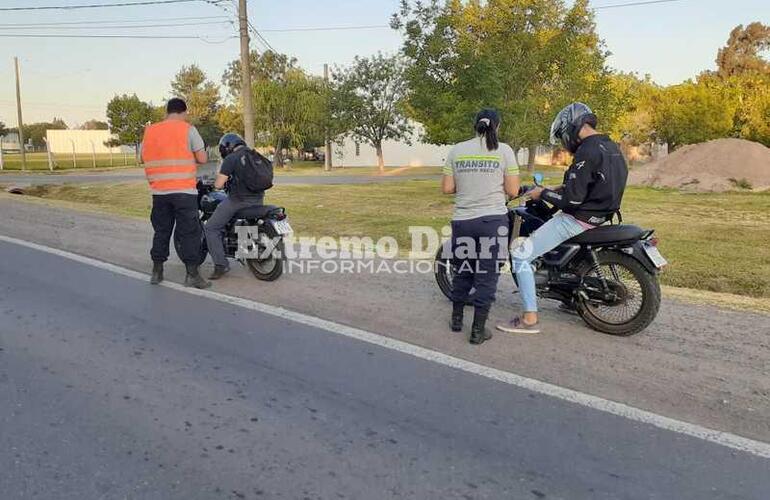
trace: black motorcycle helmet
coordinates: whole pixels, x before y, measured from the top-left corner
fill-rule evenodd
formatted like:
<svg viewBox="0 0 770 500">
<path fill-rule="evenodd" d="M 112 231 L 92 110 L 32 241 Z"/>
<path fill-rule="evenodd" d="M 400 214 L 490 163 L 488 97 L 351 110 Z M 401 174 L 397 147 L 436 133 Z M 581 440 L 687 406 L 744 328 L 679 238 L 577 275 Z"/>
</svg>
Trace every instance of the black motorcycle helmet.
<svg viewBox="0 0 770 500">
<path fill-rule="evenodd" d="M 223 135 L 220 139 L 218 147 L 222 159 L 226 158 L 230 154 L 235 151 L 236 148 L 242 146 L 246 146 L 244 139 L 240 135 L 231 132 Z"/>
<path fill-rule="evenodd" d="M 579 146 L 582 141 L 579 137 L 579 132 L 583 125 L 587 124 L 594 128 L 597 126 L 597 117 L 586 104 L 579 102 L 575 102 L 567 106 L 558 113 L 551 127 L 550 136 L 551 145 L 561 145 L 572 154 L 576 152 Z"/>
</svg>

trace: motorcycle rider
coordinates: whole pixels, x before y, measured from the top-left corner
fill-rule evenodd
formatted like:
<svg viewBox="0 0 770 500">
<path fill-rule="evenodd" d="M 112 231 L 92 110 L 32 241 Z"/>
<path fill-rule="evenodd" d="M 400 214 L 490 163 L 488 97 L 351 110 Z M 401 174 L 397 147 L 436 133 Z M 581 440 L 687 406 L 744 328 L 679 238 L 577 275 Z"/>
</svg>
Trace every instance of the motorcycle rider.
<svg viewBox="0 0 770 500">
<path fill-rule="evenodd" d="M 229 181 L 229 196 L 219 204 L 210 219 L 205 224 L 205 234 L 208 248 L 215 266 L 214 271 L 208 278 L 215 281 L 225 275 L 230 269 L 226 256 L 222 238 L 225 227 L 238 211 L 249 206 L 262 205 L 264 200 L 264 191 L 250 191 L 245 182 L 238 182 L 239 173 L 243 175 L 243 169 L 252 167 L 246 156 L 253 152 L 247 145 L 241 136 L 235 133 L 225 133 L 219 141 L 219 151 L 223 160 L 215 180 L 214 189 L 222 190 Z"/>
<path fill-rule="evenodd" d="M 473 299 L 475 310 L 469 343 L 480 344 L 492 337 L 485 326 L 489 311 L 495 296 L 499 274 L 499 263 L 504 261 L 507 256 L 508 212 L 506 205 L 506 194 L 513 196 L 519 191 L 518 167 L 511 147 L 498 141 L 500 118 L 496 110 L 484 109 L 477 114 L 474 127 L 477 136 L 469 140 L 455 145 L 450 151 L 443 171 L 442 190 L 445 194 L 455 194 L 455 207 L 452 223 L 452 244 L 454 276 L 453 286 L 451 330 L 457 332 L 462 331 L 464 306 L 473 287 L 476 291 Z"/>
<path fill-rule="evenodd" d="M 520 240 L 512 249 L 514 266 L 523 306 L 523 314 L 498 327 L 502 331 L 517 333 L 536 333 L 540 331 L 538 323 L 536 289 L 531 262 L 569 239 L 606 222 L 619 212 L 628 174 L 627 165 L 618 145 L 596 130 L 597 118 L 588 106 L 578 101 L 567 106 L 558 113 L 551 127 L 550 139 L 553 145 L 560 145 L 574 155 L 574 160 L 564 175 L 563 185 L 552 188 L 536 187 L 527 194 L 534 200 L 542 199 L 561 210 L 528 237 Z"/>
</svg>

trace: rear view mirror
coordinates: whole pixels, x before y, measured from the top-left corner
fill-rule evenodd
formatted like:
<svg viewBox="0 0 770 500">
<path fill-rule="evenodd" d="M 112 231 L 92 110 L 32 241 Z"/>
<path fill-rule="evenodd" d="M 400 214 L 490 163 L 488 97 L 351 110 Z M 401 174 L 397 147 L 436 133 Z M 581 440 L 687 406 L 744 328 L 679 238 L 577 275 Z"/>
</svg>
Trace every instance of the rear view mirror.
<svg viewBox="0 0 770 500">
<path fill-rule="evenodd" d="M 535 173 L 533 177 L 534 182 L 537 186 L 541 186 L 544 180 L 544 178 L 543 174 L 538 172 L 539 173 Z"/>
</svg>

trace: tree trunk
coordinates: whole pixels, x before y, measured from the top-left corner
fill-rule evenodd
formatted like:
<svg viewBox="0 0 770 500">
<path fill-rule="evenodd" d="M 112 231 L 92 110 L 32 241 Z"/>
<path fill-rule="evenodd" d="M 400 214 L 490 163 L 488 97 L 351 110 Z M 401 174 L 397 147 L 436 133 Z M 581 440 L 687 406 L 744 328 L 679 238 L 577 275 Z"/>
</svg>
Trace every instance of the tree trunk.
<svg viewBox="0 0 770 500">
<path fill-rule="evenodd" d="M 284 162 L 283 151 L 282 141 L 279 140 L 275 145 L 274 160 L 274 164 L 279 167 L 283 168 L 285 166 Z"/>
<path fill-rule="evenodd" d="M 535 167 L 537 151 L 538 148 L 537 145 L 530 145 L 528 148 L 528 153 L 527 172 L 533 172 Z"/>
<path fill-rule="evenodd" d="M 383 144 L 379 143 L 375 145 L 376 152 L 378 160 L 378 169 L 380 173 L 384 173 L 385 169 L 384 157 L 383 154 L 382 145 Z"/>
</svg>

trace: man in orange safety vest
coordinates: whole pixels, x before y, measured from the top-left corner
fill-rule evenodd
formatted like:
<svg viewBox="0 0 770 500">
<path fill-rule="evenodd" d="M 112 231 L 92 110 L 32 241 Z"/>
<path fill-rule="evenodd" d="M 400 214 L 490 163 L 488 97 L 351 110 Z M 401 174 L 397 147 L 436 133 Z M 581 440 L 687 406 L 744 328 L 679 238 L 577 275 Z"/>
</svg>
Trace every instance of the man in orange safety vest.
<svg viewBox="0 0 770 500">
<path fill-rule="evenodd" d="M 165 120 L 146 126 L 141 147 L 141 156 L 152 195 L 151 221 L 154 231 L 151 253 L 153 264 L 151 284 L 159 284 L 163 279 L 163 264 L 168 259 L 170 239 L 174 230 L 179 244 L 177 249 L 180 259 L 185 263 L 187 272 L 184 285 L 199 288 L 207 288 L 211 284 L 200 276 L 199 271 L 202 237 L 202 230 L 198 217 L 198 205 L 196 183 L 197 165 L 205 163 L 207 159 L 204 142 L 196 128 L 188 122 L 187 105 L 182 99 L 172 98 L 167 103 Z"/>
</svg>

